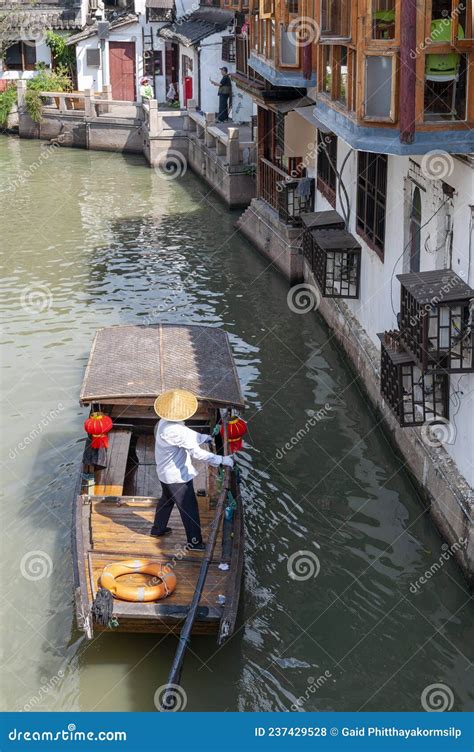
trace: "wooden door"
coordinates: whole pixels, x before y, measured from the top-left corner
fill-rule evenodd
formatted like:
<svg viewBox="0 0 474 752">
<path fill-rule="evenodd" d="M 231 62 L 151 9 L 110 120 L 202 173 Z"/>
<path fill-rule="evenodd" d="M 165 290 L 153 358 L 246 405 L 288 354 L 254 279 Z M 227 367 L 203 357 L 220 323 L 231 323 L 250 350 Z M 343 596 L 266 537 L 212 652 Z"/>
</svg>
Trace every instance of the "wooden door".
<svg viewBox="0 0 474 752">
<path fill-rule="evenodd" d="M 135 82 L 136 78 L 135 65 L 135 42 L 109 42 L 109 51 L 110 81 L 112 89 L 112 96 L 114 100 L 136 101 L 136 89 Z"/>
</svg>

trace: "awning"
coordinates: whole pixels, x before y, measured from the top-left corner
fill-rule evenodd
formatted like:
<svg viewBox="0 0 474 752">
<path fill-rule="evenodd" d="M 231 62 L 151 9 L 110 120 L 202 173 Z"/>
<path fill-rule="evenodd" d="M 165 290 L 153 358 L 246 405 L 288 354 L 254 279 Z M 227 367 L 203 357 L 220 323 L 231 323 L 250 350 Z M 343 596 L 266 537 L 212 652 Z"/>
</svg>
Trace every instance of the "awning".
<svg viewBox="0 0 474 752">
<path fill-rule="evenodd" d="M 294 110 L 295 112 L 309 122 L 319 130 L 325 133 L 331 133 L 330 129 L 326 126 L 319 120 L 315 117 L 314 113 L 315 107 L 314 103 L 311 106 L 297 107 Z"/>
<path fill-rule="evenodd" d="M 160 324 L 149 326 L 114 326 L 102 329 L 97 332 L 91 351 L 81 390 L 80 399 L 82 404 L 105 401 L 110 402 L 145 398 L 151 402 L 162 392 L 174 388 L 188 389 L 200 399 L 221 405 L 243 406 L 243 399 L 232 353 L 226 332 L 218 328 L 195 325 Z"/>
<path fill-rule="evenodd" d="M 265 100 L 264 104 L 267 108 L 282 114 L 286 114 L 292 111 L 296 111 L 299 105 L 303 109 L 302 105 L 305 105 L 308 110 L 310 107 L 314 108 L 314 101 L 306 97 L 297 97 L 299 98 L 288 100 Z"/>
</svg>

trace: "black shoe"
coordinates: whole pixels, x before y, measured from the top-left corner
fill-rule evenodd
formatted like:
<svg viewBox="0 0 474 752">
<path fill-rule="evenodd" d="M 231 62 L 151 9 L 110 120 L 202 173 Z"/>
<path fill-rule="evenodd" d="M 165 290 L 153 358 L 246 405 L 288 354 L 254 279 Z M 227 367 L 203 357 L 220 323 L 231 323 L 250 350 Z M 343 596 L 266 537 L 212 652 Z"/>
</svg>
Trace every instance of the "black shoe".
<svg viewBox="0 0 474 752">
<path fill-rule="evenodd" d="M 202 551 L 206 550 L 206 544 L 202 541 L 198 543 L 188 543 L 188 550 L 191 550 Z"/>
<path fill-rule="evenodd" d="M 170 535 L 172 532 L 172 528 L 168 527 L 161 533 L 157 533 L 153 531 L 153 527 L 150 532 L 150 536 L 158 538 L 163 536 Z"/>
</svg>

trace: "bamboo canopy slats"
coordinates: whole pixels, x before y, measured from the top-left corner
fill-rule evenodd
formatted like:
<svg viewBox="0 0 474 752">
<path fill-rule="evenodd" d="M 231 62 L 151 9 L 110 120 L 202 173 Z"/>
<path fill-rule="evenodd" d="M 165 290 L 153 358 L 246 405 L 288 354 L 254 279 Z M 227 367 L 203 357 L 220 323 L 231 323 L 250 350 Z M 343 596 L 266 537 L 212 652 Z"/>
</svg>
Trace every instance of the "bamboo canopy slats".
<svg viewBox="0 0 474 752">
<path fill-rule="evenodd" d="M 243 408 L 243 399 L 227 334 L 221 329 L 197 325 L 180 326 L 169 324 L 160 324 L 155 326 L 119 326 L 102 329 L 96 334 L 86 370 L 80 396 L 81 404 L 122 399 L 128 399 L 129 403 L 141 398 L 153 400 L 162 392 L 172 388 L 188 389 L 201 400 L 218 405 L 231 405 Z"/>
</svg>

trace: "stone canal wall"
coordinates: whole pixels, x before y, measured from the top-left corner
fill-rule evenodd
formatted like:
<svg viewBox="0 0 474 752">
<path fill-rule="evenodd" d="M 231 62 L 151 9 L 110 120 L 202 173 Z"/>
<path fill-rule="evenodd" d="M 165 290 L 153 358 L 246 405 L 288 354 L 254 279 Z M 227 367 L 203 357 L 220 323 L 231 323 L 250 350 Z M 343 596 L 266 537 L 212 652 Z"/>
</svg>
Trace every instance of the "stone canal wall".
<svg viewBox="0 0 474 752">
<path fill-rule="evenodd" d="M 38 138 L 77 148 L 143 154 L 151 166 L 171 175 L 179 176 L 185 172 L 188 165 L 225 201 L 229 208 L 245 208 L 255 194 L 254 168 L 252 162 L 255 158 L 253 141 L 242 139 L 241 129 L 234 127 L 223 129 L 217 126 L 214 114 L 199 114 L 192 99 L 188 104 L 188 110 L 159 110 L 156 100 L 144 103 L 121 102 L 112 100 L 109 86 L 100 96 L 89 90 L 73 94 L 43 92 L 46 103 L 39 123 L 33 121 L 28 114 L 25 102 L 26 82 L 18 81 L 18 130 L 21 138 Z"/>
<path fill-rule="evenodd" d="M 474 543 L 472 509 L 472 490 L 444 448 L 431 446 L 424 442 L 419 429 L 400 426 L 382 396 L 380 388 L 380 353 L 358 321 L 343 301 L 321 296 L 318 309 L 348 356 L 357 375 L 378 415 L 388 431 L 394 446 L 401 454 L 418 487 L 422 501 L 448 545 L 450 554 L 457 560 L 470 584 L 474 585 Z M 305 262 L 303 268 L 305 282 L 316 288 L 317 283 Z"/>
</svg>

